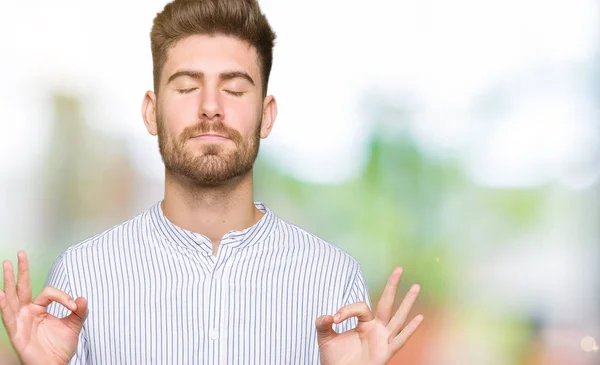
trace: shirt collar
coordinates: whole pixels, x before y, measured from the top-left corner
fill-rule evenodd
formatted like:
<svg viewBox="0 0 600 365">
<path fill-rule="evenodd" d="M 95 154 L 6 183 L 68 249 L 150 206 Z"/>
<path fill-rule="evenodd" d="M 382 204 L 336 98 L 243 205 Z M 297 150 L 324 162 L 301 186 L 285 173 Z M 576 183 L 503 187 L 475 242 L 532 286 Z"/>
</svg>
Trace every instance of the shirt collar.
<svg viewBox="0 0 600 365">
<path fill-rule="evenodd" d="M 201 250 L 208 255 L 212 255 L 213 248 L 209 239 L 205 235 L 187 230 L 175 225 L 164 215 L 160 200 L 150 208 L 150 219 L 157 230 L 168 242 L 176 244 L 192 250 Z M 261 218 L 256 224 L 243 230 L 232 230 L 226 233 L 223 237 L 220 244 L 235 248 L 244 248 L 265 240 L 274 232 L 279 222 L 278 218 L 263 202 L 254 202 L 255 207 L 265 214 Z"/>
</svg>

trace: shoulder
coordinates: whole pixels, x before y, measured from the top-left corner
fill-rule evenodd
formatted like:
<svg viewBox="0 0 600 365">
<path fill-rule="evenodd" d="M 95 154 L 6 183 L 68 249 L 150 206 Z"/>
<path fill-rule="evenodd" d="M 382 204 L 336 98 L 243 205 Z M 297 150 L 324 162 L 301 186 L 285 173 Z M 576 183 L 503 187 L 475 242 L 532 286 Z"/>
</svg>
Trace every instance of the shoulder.
<svg viewBox="0 0 600 365">
<path fill-rule="evenodd" d="M 288 247 L 292 247 L 295 259 L 300 261 L 301 269 L 297 272 L 298 276 L 304 276 L 308 278 L 307 285 L 313 286 L 315 290 L 320 291 L 319 297 L 325 297 L 337 298 L 339 306 L 355 302 L 363 301 L 370 303 L 366 286 L 361 266 L 356 258 L 341 248 L 298 226 L 285 221 L 280 221 L 279 234 L 285 237 L 282 241 Z"/>
<path fill-rule="evenodd" d="M 85 239 L 67 248 L 61 256 L 64 259 L 71 257 L 94 252 L 100 250 L 111 250 L 116 248 L 130 245 L 139 234 L 140 230 L 147 226 L 149 221 L 150 208 L 149 208 L 128 220 L 113 226 L 103 231 Z"/>
<path fill-rule="evenodd" d="M 360 270 L 360 266 L 357 260 L 345 250 L 308 231 L 307 230 L 289 222 L 281 220 L 279 226 L 279 234 L 285 236 L 286 245 L 296 248 L 307 260 L 314 261 L 318 261 L 320 265 L 326 266 L 330 269 L 342 269 L 348 275 L 356 275 Z"/>
</svg>

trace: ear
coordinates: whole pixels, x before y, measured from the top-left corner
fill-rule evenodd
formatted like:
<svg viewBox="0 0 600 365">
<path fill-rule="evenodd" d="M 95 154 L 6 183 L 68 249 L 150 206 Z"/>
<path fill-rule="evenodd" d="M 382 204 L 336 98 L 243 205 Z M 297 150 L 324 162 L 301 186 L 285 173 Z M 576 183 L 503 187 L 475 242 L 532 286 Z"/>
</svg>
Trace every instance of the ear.
<svg viewBox="0 0 600 365">
<path fill-rule="evenodd" d="M 142 116 L 144 120 L 145 125 L 148 131 L 151 135 L 156 136 L 158 132 L 157 122 L 156 115 L 157 105 L 157 101 L 156 94 L 150 90 L 145 93 L 144 99 L 142 105 Z"/>
<path fill-rule="evenodd" d="M 262 123 L 261 127 L 260 136 L 263 139 L 268 137 L 272 129 L 278 112 L 276 100 L 274 96 L 266 96 L 263 102 L 263 108 Z"/>
</svg>

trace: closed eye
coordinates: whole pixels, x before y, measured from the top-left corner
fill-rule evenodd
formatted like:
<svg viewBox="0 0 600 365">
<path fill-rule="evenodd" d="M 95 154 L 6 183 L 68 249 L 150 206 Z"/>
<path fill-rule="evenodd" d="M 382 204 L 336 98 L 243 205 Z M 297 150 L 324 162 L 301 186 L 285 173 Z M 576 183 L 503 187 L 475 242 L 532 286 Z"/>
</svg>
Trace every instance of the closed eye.
<svg viewBox="0 0 600 365">
<path fill-rule="evenodd" d="M 230 90 L 226 90 L 224 91 L 234 96 L 241 96 L 245 93 L 243 92 L 239 92 Z"/>
<path fill-rule="evenodd" d="M 178 89 L 178 92 L 182 94 L 186 94 L 191 92 L 195 90 L 197 90 L 197 89 L 195 86 L 194 88 L 182 89 Z"/>
</svg>

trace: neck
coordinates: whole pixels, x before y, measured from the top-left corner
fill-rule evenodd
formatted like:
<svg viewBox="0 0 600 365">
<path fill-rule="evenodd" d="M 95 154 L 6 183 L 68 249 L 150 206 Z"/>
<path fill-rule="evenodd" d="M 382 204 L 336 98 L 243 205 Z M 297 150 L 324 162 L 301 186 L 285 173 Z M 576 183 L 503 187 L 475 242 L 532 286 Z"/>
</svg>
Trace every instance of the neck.
<svg viewBox="0 0 600 365">
<path fill-rule="evenodd" d="M 256 208 L 253 201 L 252 178 L 252 170 L 243 176 L 238 177 L 219 186 L 201 186 L 195 185 L 185 178 L 173 175 L 170 171 L 166 170 L 165 177 L 165 198 L 160 205 L 166 217 L 174 224 L 184 229 L 207 236 L 212 242 L 215 256 L 222 238 L 229 230 L 242 230 L 256 224 L 264 214 Z"/>
</svg>

